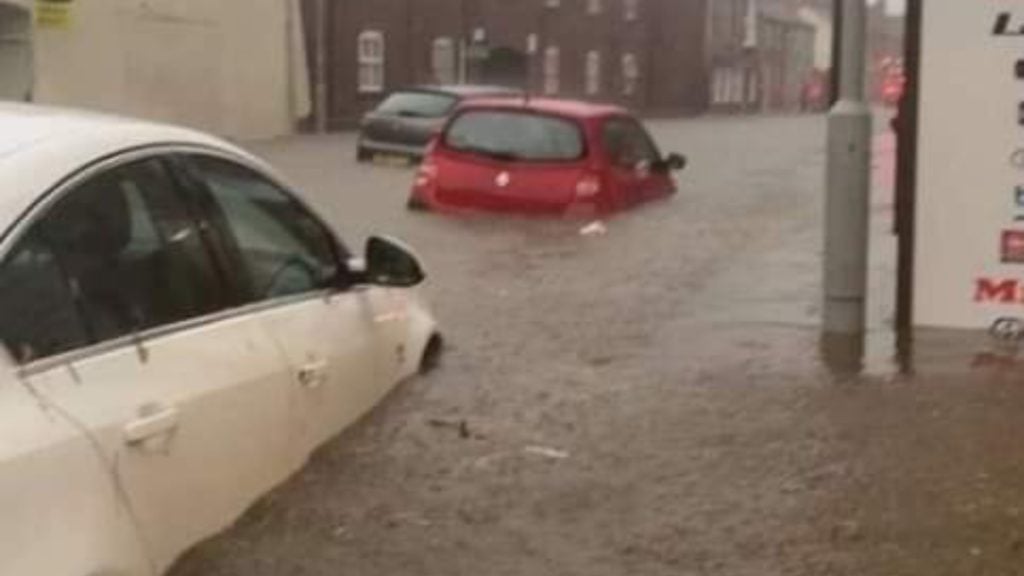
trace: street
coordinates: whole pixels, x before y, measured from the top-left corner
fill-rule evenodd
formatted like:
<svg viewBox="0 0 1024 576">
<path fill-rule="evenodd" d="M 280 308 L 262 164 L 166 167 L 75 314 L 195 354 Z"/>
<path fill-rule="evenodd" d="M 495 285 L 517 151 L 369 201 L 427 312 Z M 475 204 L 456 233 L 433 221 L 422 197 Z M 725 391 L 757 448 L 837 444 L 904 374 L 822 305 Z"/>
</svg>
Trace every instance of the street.
<svg viewBox="0 0 1024 576">
<path fill-rule="evenodd" d="M 819 116 L 768 118 L 707 118 L 650 124 L 663 149 L 689 155 L 678 196 L 606 220 L 606 234 L 581 235 L 585 222 L 408 213 L 404 208 L 411 169 L 354 164 L 354 136 L 295 137 L 252 146 L 329 214 L 354 252 L 371 231 L 395 235 L 418 249 L 431 277 L 427 290 L 450 344 L 438 371 L 404 384 L 367 419 L 320 451 L 305 470 L 253 508 L 235 528 L 194 550 L 172 572 L 172 576 L 499 575 L 919 575 L 1024 573 L 1024 466 L 1021 371 L 1011 357 L 972 368 L 970 360 L 906 377 L 890 362 L 891 190 L 876 191 L 874 256 L 872 322 L 867 375 L 853 379 L 830 372 L 819 352 L 821 210 L 826 122 Z"/>
</svg>

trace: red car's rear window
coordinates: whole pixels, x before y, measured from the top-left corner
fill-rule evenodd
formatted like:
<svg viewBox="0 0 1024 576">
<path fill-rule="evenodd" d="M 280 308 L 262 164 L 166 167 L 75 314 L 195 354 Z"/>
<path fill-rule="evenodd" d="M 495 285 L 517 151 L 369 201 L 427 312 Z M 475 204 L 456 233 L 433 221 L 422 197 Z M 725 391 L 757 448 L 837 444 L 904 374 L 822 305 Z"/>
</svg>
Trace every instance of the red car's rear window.
<svg viewBox="0 0 1024 576">
<path fill-rule="evenodd" d="M 553 116 L 524 111 L 492 110 L 469 110 L 459 115 L 447 129 L 444 138 L 444 146 L 453 150 L 505 160 L 535 162 L 567 162 L 583 158 L 587 152 L 582 128 L 574 121 Z"/>
</svg>

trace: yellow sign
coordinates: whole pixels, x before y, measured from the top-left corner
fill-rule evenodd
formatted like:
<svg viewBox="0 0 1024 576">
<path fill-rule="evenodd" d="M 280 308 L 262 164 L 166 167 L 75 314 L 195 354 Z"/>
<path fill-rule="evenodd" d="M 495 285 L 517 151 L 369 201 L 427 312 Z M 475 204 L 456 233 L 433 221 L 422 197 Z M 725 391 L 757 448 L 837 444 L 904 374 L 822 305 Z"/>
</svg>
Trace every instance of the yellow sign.
<svg viewBox="0 0 1024 576">
<path fill-rule="evenodd" d="M 70 27 L 72 23 L 72 10 L 73 0 L 36 0 L 36 23 L 39 28 L 55 28 L 64 29 Z"/>
</svg>

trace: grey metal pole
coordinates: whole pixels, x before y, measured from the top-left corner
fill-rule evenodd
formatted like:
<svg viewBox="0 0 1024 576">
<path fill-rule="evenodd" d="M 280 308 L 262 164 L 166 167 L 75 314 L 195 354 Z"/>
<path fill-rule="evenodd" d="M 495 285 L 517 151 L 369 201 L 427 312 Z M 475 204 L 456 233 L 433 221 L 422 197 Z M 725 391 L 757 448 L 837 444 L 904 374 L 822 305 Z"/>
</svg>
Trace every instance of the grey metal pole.
<svg viewBox="0 0 1024 576">
<path fill-rule="evenodd" d="M 314 60 L 316 69 L 315 100 L 315 129 L 317 133 L 326 133 L 328 126 L 328 90 L 327 67 L 327 33 L 329 29 L 328 14 L 326 0 L 316 0 L 315 5 L 316 31 Z"/>
<path fill-rule="evenodd" d="M 841 50 L 839 60 L 839 98 L 829 115 L 828 134 L 828 150 L 824 276 L 825 299 L 823 331 L 827 335 L 850 336 L 862 335 L 866 328 L 866 304 L 868 261 L 872 117 L 865 93 L 867 12 L 865 0 L 839 0 L 842 9 Z"/>
</svg>

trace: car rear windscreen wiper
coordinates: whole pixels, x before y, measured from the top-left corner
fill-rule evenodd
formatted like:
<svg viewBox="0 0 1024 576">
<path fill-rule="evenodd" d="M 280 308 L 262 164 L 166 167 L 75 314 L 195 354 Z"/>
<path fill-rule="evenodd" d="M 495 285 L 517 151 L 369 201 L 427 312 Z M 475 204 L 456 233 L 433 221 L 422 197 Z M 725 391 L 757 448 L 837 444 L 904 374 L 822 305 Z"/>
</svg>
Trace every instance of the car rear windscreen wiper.
<svg viewBox="0 0 1024 576">
<path fill-rule="evenodd" d="M 468 147 L 460 149 L 463 151 L 488 157 L 493 159 L 505 161 L 517 161 L 522 159 L 522 157 L 514 152 L 475 147 Z"/>
<path fill-rule="evenodd" d="M 414 118 L 426 118 L 430 116 L 416 111 L 410 110 L 401 110 L 397 112 L 397 115 L 401 117 Z"/>
</svg>

